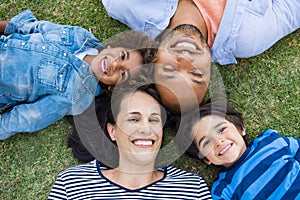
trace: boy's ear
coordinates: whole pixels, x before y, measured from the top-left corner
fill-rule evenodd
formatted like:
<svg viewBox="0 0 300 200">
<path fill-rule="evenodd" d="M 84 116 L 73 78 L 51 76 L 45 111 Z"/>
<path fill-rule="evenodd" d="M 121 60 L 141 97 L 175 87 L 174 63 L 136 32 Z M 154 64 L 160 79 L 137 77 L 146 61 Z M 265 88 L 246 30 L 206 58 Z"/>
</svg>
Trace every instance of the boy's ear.
<svg viewBox="0 0 300 200">
<path fill-rule="evenodd" d="M 246 134 L 246 129 L 244 128 L 241 133 L 241 136 L 245 136 Z"/>
<path fill-rule="evenodd" d="M 109 134 L 112 141 L 115 141 L 116 139 L 115 129 L 115 125 L 111 124 L 112 123 L 107 123 L 107 130 Z"/>
<path fill-rule="evenodd" d="M 212 164 L 210 160 L 208 158 L 204 157 L 204 159 L 203 159 L 205 163 L 209 165 Z"/>
</svg>

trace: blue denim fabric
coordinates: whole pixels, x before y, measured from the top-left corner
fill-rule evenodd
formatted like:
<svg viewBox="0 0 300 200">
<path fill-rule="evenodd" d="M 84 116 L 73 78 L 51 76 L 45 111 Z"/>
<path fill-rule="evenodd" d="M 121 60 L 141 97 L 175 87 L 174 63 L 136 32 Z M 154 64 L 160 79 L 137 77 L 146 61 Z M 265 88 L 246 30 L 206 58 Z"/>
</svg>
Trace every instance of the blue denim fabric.
<svg viewBox="0 0 300 200">
<path fill-rule="evenodd" d="M 237 64 L 236 58 L 246 58 L 254 56 L 261 53 L 269 48 L 281 38 L 294 31 L 300 27 L 300 0 L 227 0 L 223 16 L 212 49 L 211 47 L 213 61 L 222 65 L 229 64 Z M 140 0 L 128 0 L 124 1 L 114 0 L 102 0 L 103 5 L 111 17 L 125 24 L 131 28 L 149 35 L 154 38 L 166 28 L 167 28 L 171 17 L 173 16 L 177 8 L 178 0 L 153 0 L 145 2 Z"/>
<path fill-rule="evenodd" d="M 26 10 L 16 16 L 10 20 L 6 28 L 5 33 L 9 36 L 0 36 L 0 110 L 9 107 L 13 109 L 0 115 L 0 140 L 6 139 L 18 132 L 31 132 L 39 130 L 48 126 L 59 120 L 66 115 L 76 115 L 81 113 L 89 107 L 94 99 L 94 97 L 100 93 L 101 89 L 96 78 L 88 65 L 84 62 L 76 57 L 75 54 L 83 51 L 90 47 L 94 48 L 102 44 L 88 31 L 79 27 L 60 25 L 45 21 L 38 21 L 30 10 Z"/>
</svg>

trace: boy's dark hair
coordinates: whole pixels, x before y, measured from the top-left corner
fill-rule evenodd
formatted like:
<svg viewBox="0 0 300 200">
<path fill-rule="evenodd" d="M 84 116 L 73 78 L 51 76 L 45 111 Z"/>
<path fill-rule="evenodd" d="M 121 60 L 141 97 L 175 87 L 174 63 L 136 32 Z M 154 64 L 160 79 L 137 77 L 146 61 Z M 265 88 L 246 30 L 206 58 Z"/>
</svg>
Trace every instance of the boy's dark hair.
<svg viewBox="0 0 300 200">
<path fill-rule="evenodd" d="M 182 115 L 181 124 L 179 128 L 178 135 L 175 139 L 175 142 L 181 151 L 186 151 L 191 157 L 203 159 L 204 157 L 200 153 L 198 147 L 194 141 L 194 137 L 192 133 L 192 129 L 195 124 L 202 118 L 206 116 L 213 115 L 219 116 L 224 118 L 231 123 L 241 132 L 245 129 L 245 127 L 242 114 L 237 110 L 232 107 L 227 101 L 222 100 L 220 101 L 215 101 L 213 102 L 209 101 L 203 105 L 196 108 L 192 109 L 188 112 Z M 248 144 L 246 139 L 244 136 L 245 143 Z"/>
</svg>

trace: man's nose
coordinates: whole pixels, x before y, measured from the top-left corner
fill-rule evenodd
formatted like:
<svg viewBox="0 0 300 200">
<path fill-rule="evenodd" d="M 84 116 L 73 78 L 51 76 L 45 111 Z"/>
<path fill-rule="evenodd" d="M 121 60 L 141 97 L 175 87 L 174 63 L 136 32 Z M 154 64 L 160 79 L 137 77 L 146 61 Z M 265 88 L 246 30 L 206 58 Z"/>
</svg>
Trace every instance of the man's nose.
<svg viewBox="0 0 300 200">
<path fill-rule="evenodd" d="M 192 61 L 193 63 L 194 58 L 191 54 L 186 52 L 187 51 L 185 51 L 181 52 L 182 53 L 176 55 L 177 62 L 180 63 L 181 66 L 190 66 L 188 67 L 192 66 Z"/>
</svg>

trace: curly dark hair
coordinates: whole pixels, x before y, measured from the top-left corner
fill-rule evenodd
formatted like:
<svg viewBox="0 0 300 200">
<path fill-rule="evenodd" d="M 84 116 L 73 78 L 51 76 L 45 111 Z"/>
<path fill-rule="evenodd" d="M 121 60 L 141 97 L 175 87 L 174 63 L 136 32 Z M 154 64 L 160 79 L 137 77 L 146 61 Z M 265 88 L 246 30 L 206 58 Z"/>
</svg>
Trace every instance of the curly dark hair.
<svg viewBox="0 0 300 200">
<path fill-rule="evenodd" d="M 154 62 L 156 55 L 157 50 L 159 43 L 147 36 L 134 30 L 127 30 L 129 31 L 122 32 L 108 39 L 103 42 L 105 46 L 118 47 L 123 47 L 128 49 L 129 50 L 135 50 L 139 52 L 143 58 L 143 64 Z"/>
</svg>

